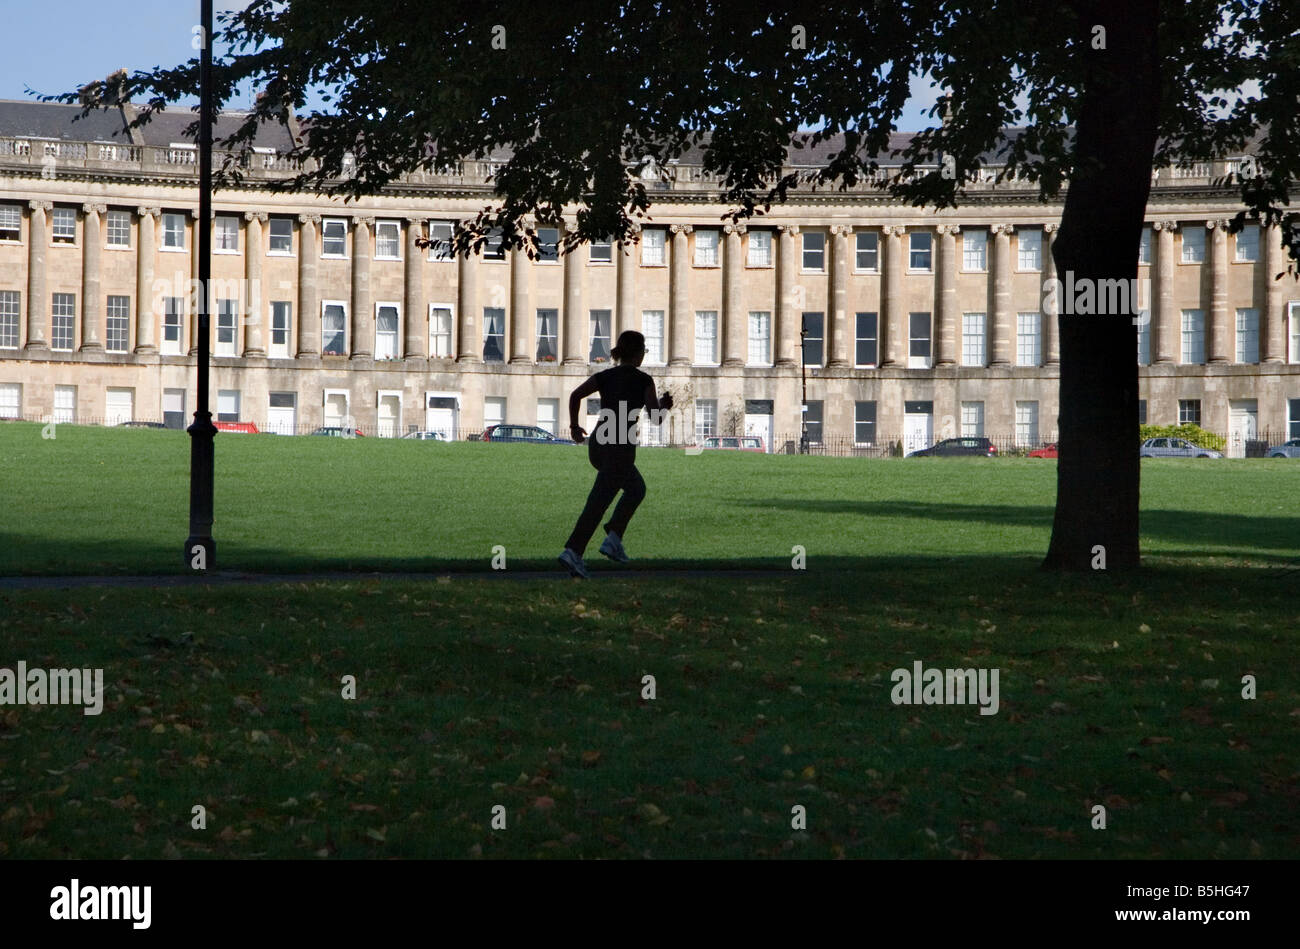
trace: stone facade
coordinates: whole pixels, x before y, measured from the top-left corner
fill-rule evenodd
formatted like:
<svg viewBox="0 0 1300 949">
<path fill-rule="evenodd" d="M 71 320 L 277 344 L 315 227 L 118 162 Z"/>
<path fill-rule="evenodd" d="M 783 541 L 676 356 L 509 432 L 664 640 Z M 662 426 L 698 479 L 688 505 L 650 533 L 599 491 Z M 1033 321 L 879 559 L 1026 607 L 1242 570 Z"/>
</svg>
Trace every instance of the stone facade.
<svg viewBox="0 0 1300 949">
<path fill-rule="evenodd" d="M 414 244 L 491 201 L 491 161 L 422 175 L 358 203 L 268 190 L 267 180 L 289 173 L 281 159 L 269 157 L 238 187 L 216 193 L 212 273 L 216 303 L 211 320 L 213 413 L 274 430 L 353 422 L 369 435 L 438 427 L 468 434 L 493 421 L 566 428 L 567 397 L 624 328 L 652 336 L 648 372 L 685 399 L 682 425 L 704 432 L 747 426 L 778 448 L 799 432 L 801 419 L 800 328 L 808 327 L 807 394 L 815 438 L 864 446 L 978 433 L 1032 446 L 1055 438 L 1059 363 L 1055 321 L 1043 315 L 1044 282 L 1054 277 L 1049 249 L 1062 206 L 1042 203 L 1029 183 L 973 184 L 961 208 L 937 213 L 896 204 L 867 189 L 805 191 L 748 224 L 729 225 L 716 182 L 684 163 L 658 192 L 638 245 L 595 248 L 533 262 L 522 252 L 444 260 Z M 197 177 L 191 156 L 157 145 L 56 147 L 52 172 L 36 141 L 0 137 L 0 415 L 116 422 L 126 417 L 187 425 L 194 403 Z M 1198 411 L 1201 426 L 1235 438 L 1235 454 L 1252 430 L 1300 437 L 1300 286 L 1269 278 L 1287 266 L 1276 229 L 1226 234 L 1237 199 L 1212 183 L 1228 166 L 1158 173 L 1148 210 L 1150 301 L 1140 376 L 1147 421 L 1174 424 Z"/>
</svg>

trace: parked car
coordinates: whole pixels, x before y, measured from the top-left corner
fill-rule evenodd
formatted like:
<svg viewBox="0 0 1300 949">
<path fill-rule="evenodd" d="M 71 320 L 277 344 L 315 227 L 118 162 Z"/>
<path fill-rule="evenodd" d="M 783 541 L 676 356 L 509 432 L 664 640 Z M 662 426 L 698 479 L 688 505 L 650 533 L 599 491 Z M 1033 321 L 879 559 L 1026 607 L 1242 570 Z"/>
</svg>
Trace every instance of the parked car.
<svg viewBox="0 0 1300 949">
<path fill-rule="evenodd" d="M 243 433 L 259 433 L 257 426 L 251 422 L 231 422 L 217 421 L 213 423 L 217 431 Z"/>
<path fill-rule="evenodd" d="M 1041 448 L 1035 449 L 1028 453 L 1028 457 L 1033 458 L 1058 458 L 1058 447 L 1057 443 L 1048 443 Z"/>
<path fill-rule="evenodd" d="M 420 440 L 445 441 L 449 440 L 445 433 L 438 431 L 429 431 L 425 430 L 409 432 L 400 437 L 405 439 Z"/>
<path fill-rule="evenodd" d="M 762 438 L 757 436 L 710 436 L 705 438 L 702 448 L 706 449 L 733 450 L 763 453 L 765 449 Z"/>
<path fill-rule="evenodd" d="M 1212 449 L 1200 447 L 1180 438 L 1161 437 L 1148 439 L 1142 443 L 1140 450 L 1140 457 L 1144 458 L 1167 457 L 1182 457 L 1223 458 L 1222 453 Z"/>
<path fill-rule="evenodd" d="M 481 441 L 502 442 L 520 442 L 571 445 L 575 444 L 572 440 L 559 438 L 548 431 L 537 426 L 500 424 L 488 427 L 481 436 Z"/>
<path fill-rule="evenodd" d="M 329 426 L 325 427 L 320 427 L 309 433 L 314 436 L 322 436 L 343 437 L 347 438 L 356 437 L 365 437 L 364 432 L 356 428 L 349 428 L 334 426 Z"/>
<path fill-rule="evenodd" d="M 987 437 L 961 437 L 942 440 L 931 447 L 915 450 L 909 453 L 906 457 L 957 456 L 978 456 L 989 457 L 997 455 L 997 449 Z"/>
<path fill-rule="evenodd" d="M 119 427 L 143 428 L 158 429 L 164 429 L 168 427 L 162 422 L 149 421 L 129 420 L 119 423 Z"/>
<path fill-rule="evenodd" d="M 1275 458 L 1300 458 L 1300 439 L 1292 439 L 1284 443 L 1269 448 L 1267 452 L 1268 457 Z"/>
</svg>

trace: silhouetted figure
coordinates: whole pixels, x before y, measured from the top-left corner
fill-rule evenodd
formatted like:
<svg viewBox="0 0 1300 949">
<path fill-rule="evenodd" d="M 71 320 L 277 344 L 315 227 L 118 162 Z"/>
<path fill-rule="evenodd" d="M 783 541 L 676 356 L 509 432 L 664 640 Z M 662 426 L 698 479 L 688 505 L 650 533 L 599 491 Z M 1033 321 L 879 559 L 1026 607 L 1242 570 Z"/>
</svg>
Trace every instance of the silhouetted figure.
<svg viewBox="0 0 1300 949">
<path fill-rule="evenodd" d="M 571 393 L 569 404 L 572 439 L 579 444 L 587 439 L 589 460 L 598 473 L 585 505 L 559 559 L 572 576 L 585 578 L 589 576 L 582 558 L 588 543 L 600 520 L 618 492 L 623 492 L 611 518 L 605 525 L 606 536 L 599 549 L 601 554 L 620 563 L 630 561 L 622 542 L 629 522 L 646 493 L 645 482 L 635 465 L 637 418 L 642 409 L 653 411 L 672 408 L 672 396 L 666 393 L 661 401 L 657 396 L 653 379 L 638 368 L 645 357 L 645 338 L 640 332 L 623 331 L 611 353 L 617 365 L 593 375 Z M 598 392 L 601 399 L 600 419 L 589 440 L 578 422 L 581 399 Z"/>
</svg>

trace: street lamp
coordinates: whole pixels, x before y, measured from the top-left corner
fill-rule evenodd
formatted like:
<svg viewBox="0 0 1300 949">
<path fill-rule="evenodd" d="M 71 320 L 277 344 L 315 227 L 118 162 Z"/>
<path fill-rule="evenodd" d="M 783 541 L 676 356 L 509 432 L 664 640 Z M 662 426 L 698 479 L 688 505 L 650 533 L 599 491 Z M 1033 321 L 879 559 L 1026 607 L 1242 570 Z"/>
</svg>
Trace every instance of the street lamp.
<svg viewBox="0 0 1300 949">
<path fill-rule="evenodd" d="M 183 555 L 185 564 L 192 570 L 202 572 L 215 567 L 215 543 L 212 537 L 214 478 L 214 440 L 216 431 L 209 408 L 211 231 L 212 197 L 212 132 L 213 112 L 211 70 L 212 61 L 211 40 L 213 29 L 213 0 L 201 0 L 199 164 L 199 215 L 197 248 L 199 268 L 197 302 L 197 334 L 198 338 L 196 410 L 193 423 L 187 430 L 191 438 L 190 503 L 189 532 Z"/>
</svg>

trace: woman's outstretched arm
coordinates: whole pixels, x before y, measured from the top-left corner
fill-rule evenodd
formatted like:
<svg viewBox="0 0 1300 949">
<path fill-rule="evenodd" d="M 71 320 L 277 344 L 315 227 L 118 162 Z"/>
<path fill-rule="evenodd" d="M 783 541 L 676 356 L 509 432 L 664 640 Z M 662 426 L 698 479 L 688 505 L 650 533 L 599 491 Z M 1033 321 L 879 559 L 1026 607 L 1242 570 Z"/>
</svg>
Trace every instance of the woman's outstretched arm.
<svg viewBox="0 0 1300 949">
<path fill-rule="evenodd" d="M 570 428 L 572 440 L 579 444 L 584 441 L 586 433 L 579 423 L 579 411 L 582 399 L 596 392 L 598 388 L 594 374 L 573 390 L 569 400 Z"/>
</svg>

